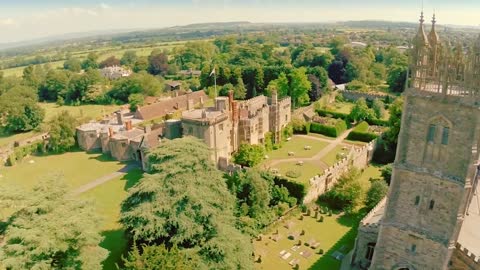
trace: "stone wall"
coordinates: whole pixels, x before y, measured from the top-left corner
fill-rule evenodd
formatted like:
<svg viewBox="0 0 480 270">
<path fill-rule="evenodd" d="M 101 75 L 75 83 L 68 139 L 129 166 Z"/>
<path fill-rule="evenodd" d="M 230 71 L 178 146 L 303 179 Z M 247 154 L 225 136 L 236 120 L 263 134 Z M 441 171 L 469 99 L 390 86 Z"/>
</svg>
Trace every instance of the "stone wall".
<svg viewBox="0 0 480 270">
<path fill-rule="evenodd" d="M 48 139 L 49 136 L 48 133 L 43 133 L 38 135 L 37 135 L 24 140 L 14 142 L 6 145 L 0 148 L 0 158 L 1 164 L 5 164 L 6 163 L 9 156 L 14 153 L 14 149 L 17 147 L 21 147 L 29 145 L 36 142 L 49 140 Z"/>
<path fill-rule="evenodd" d="M 342 90 L 338 90 L 338 92 L 342 94 L 344 98 L 350 101 L 355 101 L 361 98 L 363 98 L 369 100 L 373 100 L 378 98 L 381 99 L 385 98 L 388 96 L 392 97 L 390 98 L 394 98 L 394 97 L 385 93 L 379 92 L 362 92 L 358 91 Z"/>
<path fill-rule="evenodd" d="M 451 259 L 451 264 L 449 268 L 451 270 L 480 270 L 480 261 L 479 263 L 480 258 L 471 253 L 468 249 L 464 248 L 461 244 L 457 243 Z"/>
<path fill-rule="evenodd" d="M 318 175 L 310 179 L 310 186 L 306 195 L 304 198 L 303 203 L 306 204 L 313 202 L 321 195 L 334 185 L 343 173 L 347 172 L 351 164 L 352 165 L 360 169 L 364 169 L 368 165 L 371 160 L 374 151 L 376 146 L 376 141 L 373 141 L 359 149 L 358 148 L 354 150 L 345 158 L 339 161 L 332 166 L 328 168 L 320 175 Z"/>
</svg>

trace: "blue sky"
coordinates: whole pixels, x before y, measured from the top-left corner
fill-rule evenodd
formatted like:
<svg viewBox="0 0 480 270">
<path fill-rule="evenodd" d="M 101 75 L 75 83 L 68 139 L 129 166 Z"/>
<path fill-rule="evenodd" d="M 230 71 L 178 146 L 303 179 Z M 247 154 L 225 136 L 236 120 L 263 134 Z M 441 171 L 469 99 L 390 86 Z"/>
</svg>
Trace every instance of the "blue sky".
<svg viewBox="0 0 480 270">
<path fill-rule="evenodd" d="M 100 30 L 154 28 L 195 23 L 225 21 L 280 22 L 317 22 L 374 19 L 378 20 L 401 21 L 417 21 L 422 5 L 422 0 L 280 0 L 135 0 L 49 0 L 0 0 L 0 43 L 32 39 L 74 32 L 83 32 Z M 435 9 L 439 24 L 480 25 L 480 0 L 424 0 L 424 9 L 428 18 Z"/>
</svg>

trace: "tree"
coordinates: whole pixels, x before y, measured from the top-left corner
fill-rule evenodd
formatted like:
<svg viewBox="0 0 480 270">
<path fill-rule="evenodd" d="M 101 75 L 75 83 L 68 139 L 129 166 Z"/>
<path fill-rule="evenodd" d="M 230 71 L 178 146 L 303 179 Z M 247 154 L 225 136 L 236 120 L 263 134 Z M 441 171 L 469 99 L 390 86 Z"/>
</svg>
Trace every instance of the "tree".
<svg viewBox="0 0 480 270">
<path fill-rule="evenodd" d="M 108 93 L 109 96 L 114 99 L 125 103 L 129 102 L 129 96 L 132 94 L 142 94 L 145 96 L 156 96 L 164 87 L 163 83 L 156 77 L 145 72 L 140 72 L 142 73 L 132 74 L 131 76 L 117 80 L 114 84 L 112 88 Z"/>
<path fill-rule="evenodd" d="M 133 248 L 129 253 L 127 257 L 124 261 L 124 269 L 127 270 L 192 270 L 197 269 L 198 262 L 193 259 L 185 252 L 179 249 L 175 246 L 169 249 L 162 245 L 152 245 L 154 246 L 142 245 L 141 251 L 135 244 Z"/>
<path fill-rule="evenodd" d="M 36 89 L 41 83 L 43 78 L 40 69 L 42 69 L 38 66 L 33 67 L 35 66 L 30 65 L 23 70 L 23 79 L 26 85 L 28 86 Z"/>
<path fill-rule="evenodd" d="M 99 64 L 99 68 L 102 68 L 116 66 L 120 66 L 120 60 L 118 59 L 114 56 L 110 56 Z"/>
<path fill-rule="evenodd" d="M 199 256 L 199 269 L 253 269 L 251 258 L 252 248 L 249 238 L 241 234 L 234 226 L 234 199 L 228 190 L 221 173 L 211 161 L 209 148 L 201 141 L 191 137 L 186 138 L 167 141 L 157 148 L 150 150 L 147 155 L 149 175 L 145 176 L 140 182 L 129 190 L 129 196 L 122 204 L 121 216 L 120 220 L 129 236 L 139 244 L 159 245 L 163 244 L 167 247 L 179 246 L 178 248 Z"/>
<path fill-rule="evenodd" d="M 355 103 L 349 115 L 349 119 L 356 122 L 365 121 L 371 120 L 375 118 L 375 114 L 373 110 L 369 108 L 364 98 L 359 98 Z"/>
<path fill-rule="evenodd" d="M 131 112 L 136 112 L 139 106 L 142 106 L 144 102 L 144 98 L 143 94 L 137 93 L 133 94 L 131 94 L 128 98 L 129 103 L 130 107 L 129 108 Z"/>
<path fill-rule="evenodd" d="M 70 115 L 68 111 L 62 111 L 61 113 L 51 120 L 48 124 L 48 130 L 50 137 L 48 141 L 48 149 L 53 152 L 58 153 L 62 153 L 70 150 L 74 147 L 76 142 L 75 139 L 77 122 L 78 122 L 76 118 Z"/>
<path fill-rule="evenodd" d="M 345 36 L 337 36 L 333 38 L 332 38 L 329 44 L 330 50 L 333 55 L 337 55 L 343 47 L 347 42 L 347 40 Z"/>
<path fill-rule="evenodd" d="M 276 80 L 272 80 L 267 87 L 267 91 L 270 93 L 274 92 L 272 91 L 277 91 L 279 98 L 283 98 L 289 95 L 290 91 L 290 87 L 288 79 L 285 73 L 282 72 Z"/>
<path fill-rule="evenodd" d="M 368 210 L 373 209 L 387 194 L 388 190 L 388 186 L 386 182 L 382 179 L 370 179 L 371 185 L 367 193 L 366 197 L 365 204 Z"/>
<path fill-rule="evenodd" d="M 308 80 L 309 80 L 311 84 L 311 88 L 309 92 L 309 97 L 312 102 L 316 101 L 321 97 L 322 93 L 322 88 L 321 84 L 319 80 L 315 75 L 309 74 L 308 75 Z"/>
<path fill-rule="evenodd" d="M 377 119 L 381 119 L 384 117 L 385 113 L 385 106 L 383 102 L 379 99 L 377 98 L 373 101 L 372 105 L 372 109 L 374 112 L 375 116 Z"/>
<path fill-rule="evenodd" d="M 241 100 L 245 99 L 246 95 L 246 91 L 247 91 L 245 86 L 241 77 L 240 76 L 237 80 L 237 84 L 234 88 L 234 97 L 235 99 L 239 99 Z"/>
<path fill-rule="evenodd" d="M 241 144 L 237 152 L 233 156 L 233 158 L 234 162 L 243 166 L 253 167 L 257 165 L 264 159 L 265 155 L 265 150 L 263 146 L 261 145 L 253 145 L 246 143 L 242 144 Z"/>
<path fill-rule="evenodd" d="M 302 67 L 291 70 L 293 71 L 290 74 L 290 80 L 291 78 L 290 86 L 291 92 L 290 94 L 292 98 L 294 107 L 299 107 L 309 102 L 310 99 L 308 94 L 311 88 L 311 84 L 307 77 L 306 72 L 306 68 Z"/>
<path fill-rule="evenodd" d="M 100 233 L 100 221 L 91 202 L 73 198 L 63 182 L 55 178 L 46 180 L 41 182 L 31 190 L 8 190 L 4 185 L 0 194 L 0 201 L 3 209 L 11 209 L 13 213 L 5 224 L 5 228 L 2 232 L 3 243 L 0 252 L 0 264 L 7 269 L 93 269 L 102 269 L 102 261 L 108 256 L 108 251 L 98 246 L 102 240 Z"/>
<path fill-rule="evenodd" d="M 358 206 L 362 200 L 362 186 L 359 181 L 360 172 L 355 168 L 351 168 L 347 173 L 343 174 L 335 185 L 327 192 L 321 196 L 321 200 L 326 201 L 333 209 L 343 210 L 347 212 L 351 212 Z"/>
<path fill-rule="evenodd" d="M 82 68 L 82 64 L 81 61 L 76 58 L 68 58 L 64 63 L 64 69 L 67 70 L 74 72 L 80 72 Z"/>
<path fill-rule="evenodd" d="M 41 124 L 44 118 L 45 114 L 44 110 L 36 103 L 38 98 L 36 92 L 31 88 L 24 86 L 17 86 L 0 96 L 0 108 L 3 108 L 0 112 L 0 119 L 7 130 L 14 132 L 23 132 L 33 130 Z"/>
<path fill-rule="evenodd" d="M 143 71 L 147 71 L 149 67 L 149 62 L 147 57 L 139 57 L 136 61 L 133 67 L 133 71 L 138 73 L 139 72 Z"/>
<path fill-rule="evenodd" d="M 394 65 L 389 69 L 387 77 L 387 84 L 388 84 L 391 91 L 396 92 L 403 92 L 405 88 L 406 79 L 407 75 L 407 71 L 408 67 L 404 66 Z"/>
<path fill-rule="evenodd" d="M 86 59 L 82 62 L 82 68 L 86 70 L 91 69 L 97 69 L 98 67 L 98 62 L 97 64 L 98 59 L 98 55 L 92 52 L 88 54 Z"/>
<path fill-rule="evenodd" d="M 128 66 L 131 68 L 133 68 L 138 58 L 136 51 L 131 50 L 127 50 L 129 51 L 126 51 L 120 60 L 120 64 L 123 65 Z"/>
<path fill-rule="evenodd" d="M 61 70 L 50 70 L 47 74 L 45 81 L 43 83 L 39 88 L 39 96 L 40 100 L 52 101 L 56 101 L 59 96 L 65 97 L 68 90 L 69 80 L 66 72 Z"/>
<path fill-rule="evenodd" d="M 328 68 L 328 72 L 329 76 L 335 84 L 342 84 L 346 82 L 345 73 L 346 75 L 346 70 L 342 61 L 336 60 L 332 62 Z"/>
<path fill-rule="evenodd" d="M 385 133 L 386 140 L 388 143 L 397 145 L 398 137 L 400 131 L 403 106 L 403 100 L 402 98 L 398 98 L 390 105 L 389 110 L 390 115 L 389 120 L 389 130 Z"/>
<path fill-rule="evenodd" d="M 85 73 L 81 74 L 73 74 L 70 79 L 69 84 L 68 90 L 66 94 L 65 99 L 67 102 L 71 102 L 78 101 L 78 102 L 83 101 L 90 87 L 102 81 L 102 78 L 98 70 L 92 69 L 88 69 Z"/>
<path fill-rule="evenodd" d="M 390 186 L 392 174 L 392 164 L 388 164 L 390 165 L 386 165 L 381 171 L 381 175 L 386 183 Z"/>
<path fill-rule="evenodd" d="M 148 59 L 149 63 L 148 71 L 152 74 L 155 75 L 165 75 L 167 74 L 169 65 L 168 64 L 168 57 L 166 53 L 164 52 L 152 51 Z"/>
</svg>

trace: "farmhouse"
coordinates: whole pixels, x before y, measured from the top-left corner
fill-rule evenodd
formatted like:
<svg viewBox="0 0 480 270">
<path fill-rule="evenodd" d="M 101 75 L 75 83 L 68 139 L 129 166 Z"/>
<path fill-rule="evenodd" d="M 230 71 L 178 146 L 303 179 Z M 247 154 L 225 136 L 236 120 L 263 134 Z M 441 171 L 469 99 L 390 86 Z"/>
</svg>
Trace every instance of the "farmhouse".
<svg viewBox="0 0 480 270">
<path fill-rule="evenodd" d="M 123 67 L 117 66 L 109 66 L 111 67 L 106 67 L 100 70 L 100 74 L 105 78 L 112 80 L 118 79 L 124 77 L 129 77 L 132 73 L 132 71 L 130 70 L 124 69 Z"/>
</svg>

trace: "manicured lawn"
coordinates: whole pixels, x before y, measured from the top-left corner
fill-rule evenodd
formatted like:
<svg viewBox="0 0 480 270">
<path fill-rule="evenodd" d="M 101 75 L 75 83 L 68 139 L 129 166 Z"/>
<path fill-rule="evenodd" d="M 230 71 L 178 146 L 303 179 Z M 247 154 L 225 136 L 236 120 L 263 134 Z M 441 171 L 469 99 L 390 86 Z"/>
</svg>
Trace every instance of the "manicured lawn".
<svg viewBox="0 0 480 270">
<path fill-rule="evenodd" d="M 284 143 L 280 149 L 274 150 L 266 154 L 270 157 L 266 160 L 282 159 L 293 158 L 297 157 L 304 158 L 312 157 L 329 144 L 327 142 L 317 141 L 317 140 L 300 137 L 292 137 L 290 141 Z M 304 147 L 307 146 L 311 146 L 311 150 L 305 150 Z M 293 152 L 295 156 L 288 156 L 288 152 Z"/>
<path fill-rule="evenodd" d="M 369 178 L 382 178 L 381 175 L 381 171 L 384 166 L 379 165 L 375 164 L 372 164 L 366 168 L 359 179 L 360 182 L 365 189 L 366 191 L 370 186 Z"/>
<path fill-rule="evenodd" d="M 274 167 L 278 169 L 280 174 L 290 180 L 302 183 L 309 185 L 309 180 L 316 175 L 320 174 L 325 170 L 327 166 L 312 162 L 304 162 L 304 164 L 300 166 L 295 162 L 290 162 L 286 163 L 281 163 Z M 293 171 L 291 170 L 298 171 L 301 175 L 297 178 L 291 178 L 286 176 L 287 171 Z"/>
<path fill-rule="evenodd" d="M 332 105 L 330 105 L 332 110 L 336 112 L 347 114 L 349 114 L 354 105 L 354 103 L 346 102 L 336 102 Z"/>
<path fill-rule="evenodd" d="M 339 159 L 339 154 L 344 153 L 342 154 L 348 155 L 349 152 L 352 146 L 348 146 L 338 145 L 326 155 L 322 158 L 322 161 L 326 163 L 329 166 L 331 166 L 341 159 L 340 157 Z M 345 146 L 347 148 L 344 150 Z"/>
<path fill-rule="evenodd" d="M 14 143 L 16 141 L 20 141 L 26 139 L 35 135 L 35 132 L 31 131 L 33 132 L 20 133 L 14 134 L 6 132 L 3 128 L 0 127 L 0 147 L 4 146 L 8 144 Z"/>
<path fill-rule="evenodd" d="M 121 202 L 128 197 L 128 189 L 134 185 L 142 177 L 143 173 L 140 169 L 134 169 L 124 176 L 110 181 L 87 192 L 81 195 L 79 195 L 83 198 L 93 199 L 98 213 L 102 219 L 102 227 L 104 239 L 101 245 L 103 248 L 108 249 L 110 253 L 108 258 L 104 262 L 104 270 L 116 270 L 116 264 L 121 263 L 121 256 L 125 253 L 127 246 L 127 242 L 125 238 L 123 229 L 119 223 Z"/>
<path fill-rule="evenodd" d="M 337 245 L 357 223 L 355 217 L 339 215 L 334 215 L 330 217 L 326 215 L 321 215 L 325 218 L 323 222 L 319 222 L 312 216 L 305 216 L 303 220 L 299 220 L 300 212 L 290 218 L 275 225 L 268 232 L 264 234 L 262 241 L 258 241 L 254 240 L 255 257 L 261 256 L 261 263 L 255 263 L 257 269 L 265 269 L 288 270 L 293 269 L 288 263 L 294 259 L 300 259 L 299 265 L 300 269 L 308 269 L 314 265 L 320 265 L 323 267 L 316 267 L 311 269 L 326 269 L 331 270 L 339 268 L 341 263 L 329 255 L 334 252 L 333 247 L 338 250 L 342 247 Z M 320 243 L 318 249 L 312 249 L 303 244 L 312 239 Z M 287 236 L 291 233 L 298 233 L 304 230 L 306 234 L 295 240 L 289 240 Z M 282 250 L 292 254 L 286 260 L 279 257 Z M 344 243 L 345 253 L 353 247 L 353 241 Z M 278 242 L 270 239 L 277 230 L 281 237 Z M 306 251 L 311 253 L 310 257 L 306 258 L 299 253 Z M 294 222 L 293 228 L 287 229 L 284 225 L 290 222 Z M 292 250 L 299 240 L 303 243 L 297 250 Z M 321 255 L 316 253 L 322 248 L 326 254 Z"/>
<path fill-rule="evenodd" d="M 40 106 L 45 109 L 45 122 L 51 119 L 63 111 L 68 111 L 72 115 L 76 117 L 86 118 L 93 119 L 97 119 L 101 118 L 105 114 L 109 114 L 119 109 L 121 107 L 114 105 L 92 105 L 70 106 L 59 106 L 54 103 L 39 103 Z"/>
<path fill-rule="evenodd" d="M 33 186 L 40 180 L 53 175 L 61 175 L 67 183 L 73 189 L 87 183 L 93 181 L 97 178 L 104 176 L 123 168 L 125 164 L 115 161 L 104 155 L 98 153 L 90 154 L 81 151 L 71 152 L 59 155 L 33 156 L 25 159 L 21 162 L 11 167 L 0 167 L 0 184 L 10 184 L 23 186 L 29 188 Z"/>
</svg>

